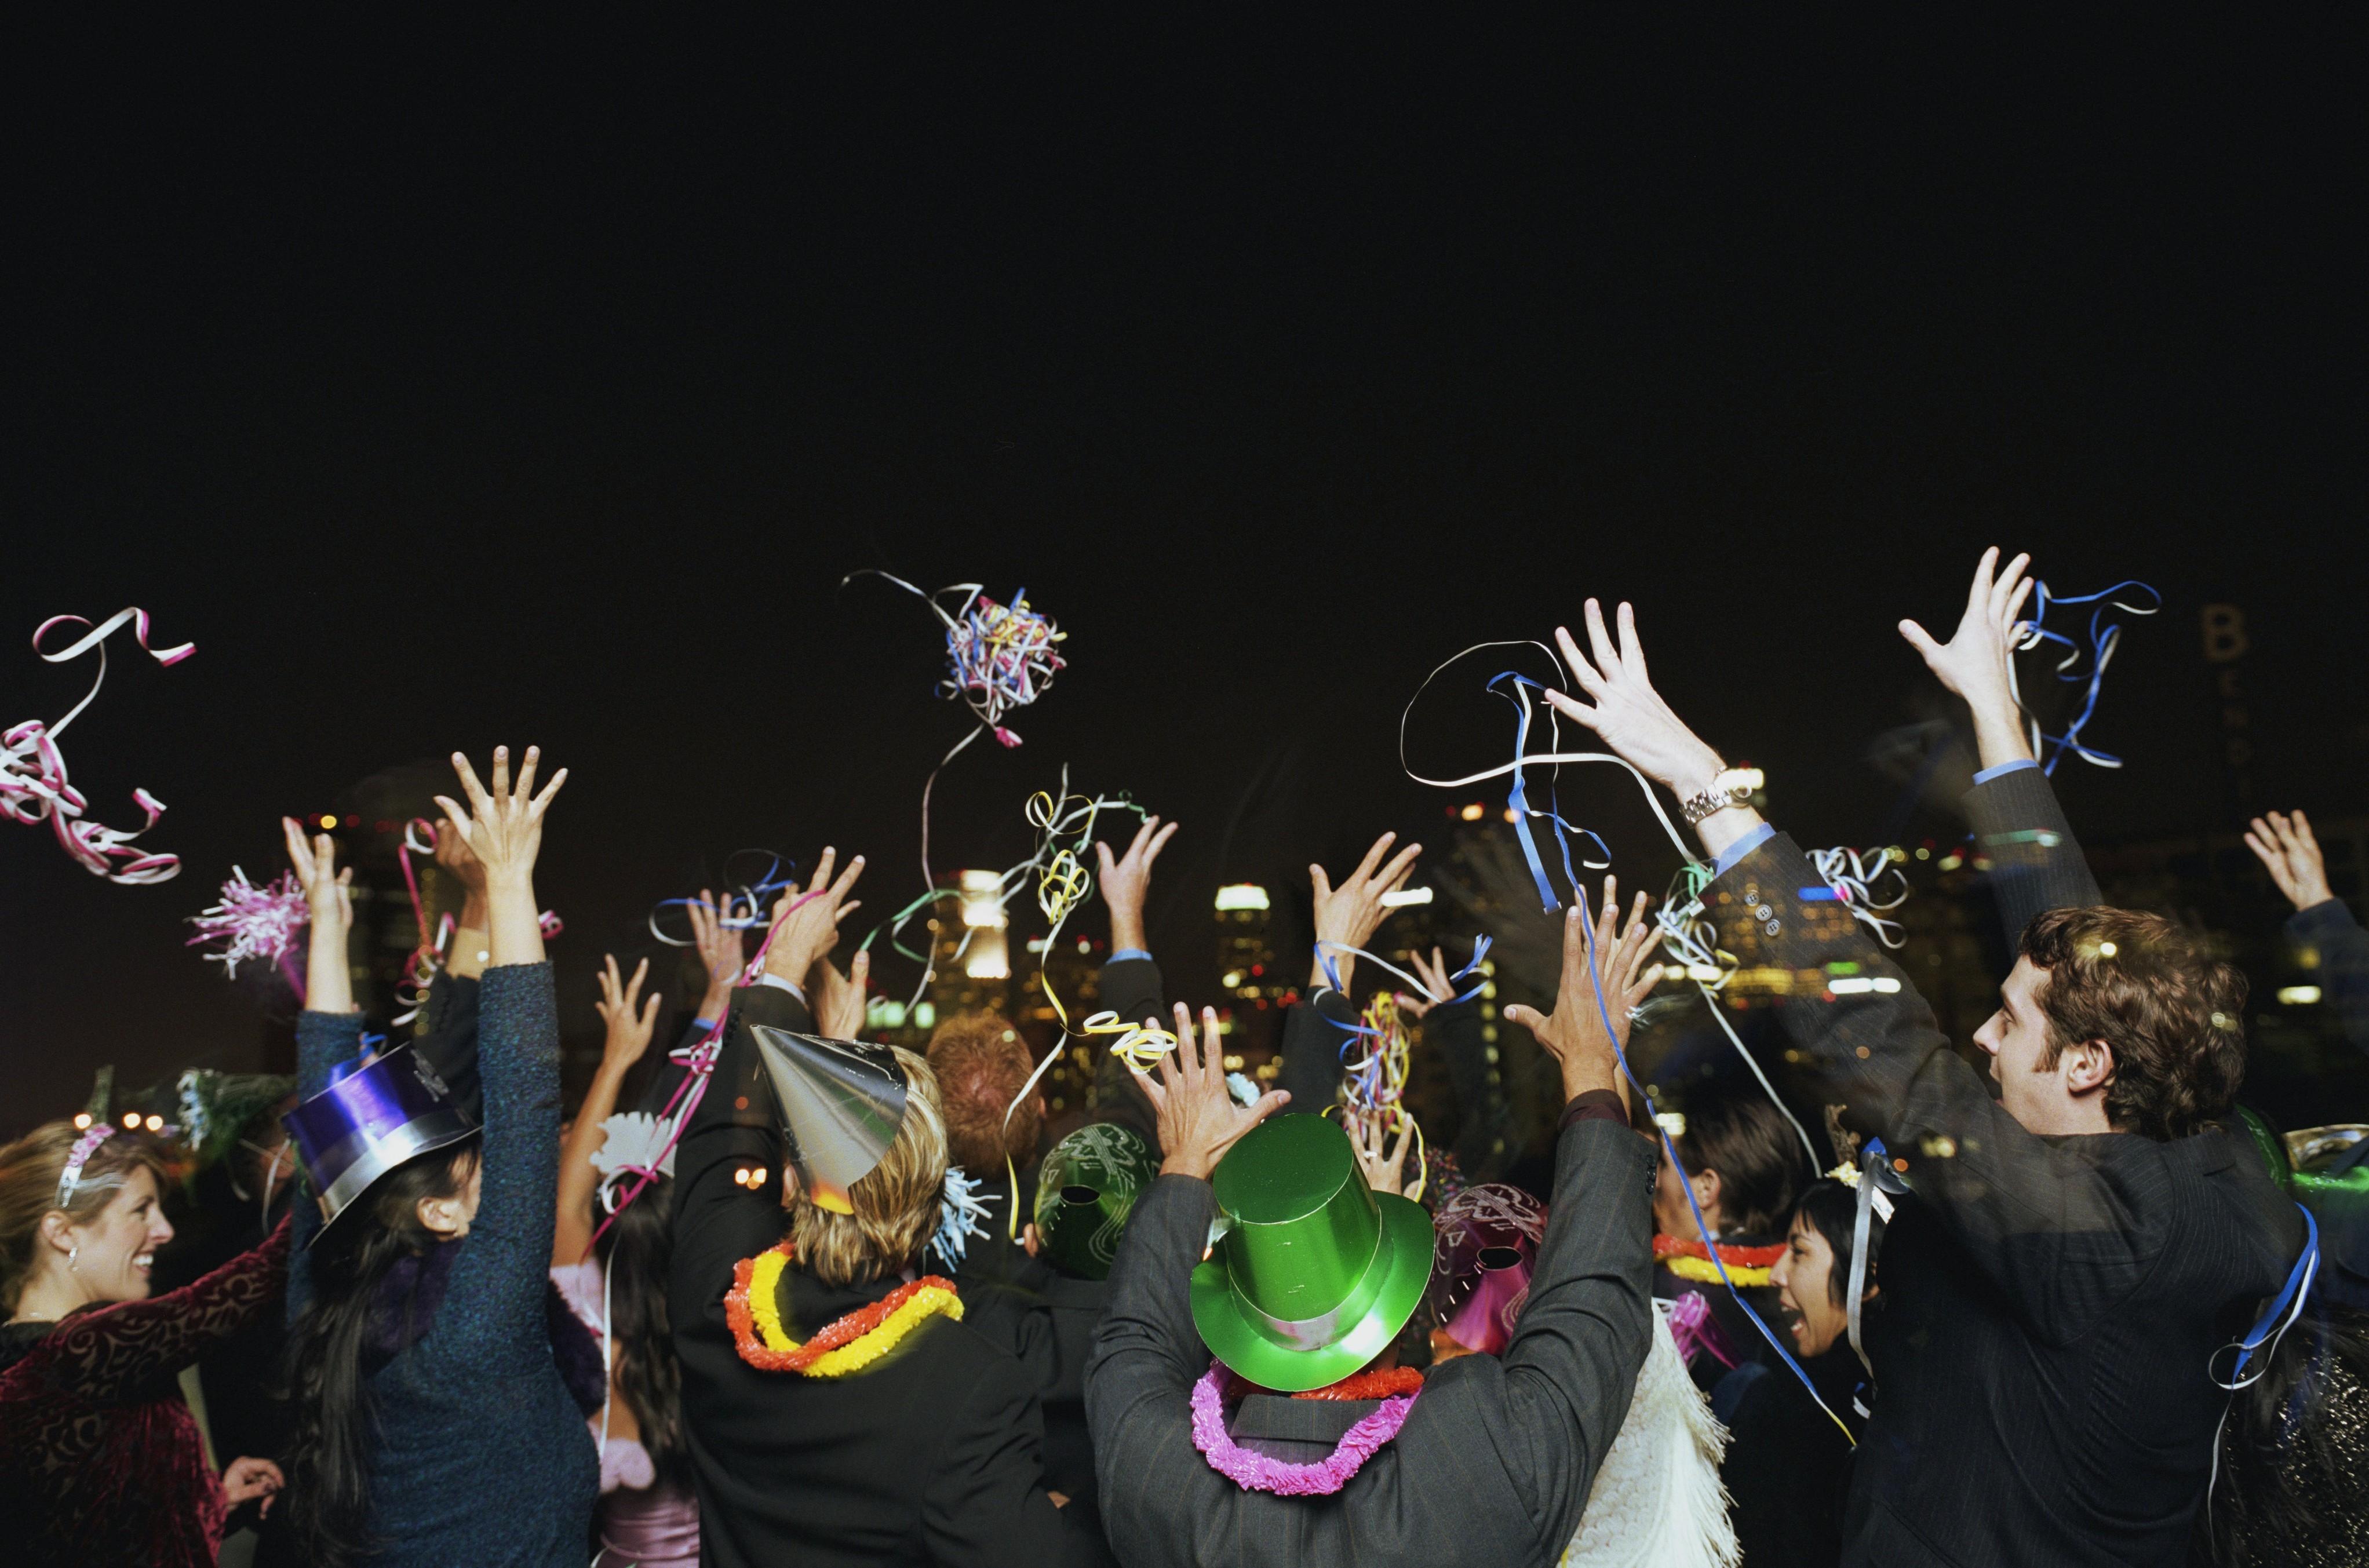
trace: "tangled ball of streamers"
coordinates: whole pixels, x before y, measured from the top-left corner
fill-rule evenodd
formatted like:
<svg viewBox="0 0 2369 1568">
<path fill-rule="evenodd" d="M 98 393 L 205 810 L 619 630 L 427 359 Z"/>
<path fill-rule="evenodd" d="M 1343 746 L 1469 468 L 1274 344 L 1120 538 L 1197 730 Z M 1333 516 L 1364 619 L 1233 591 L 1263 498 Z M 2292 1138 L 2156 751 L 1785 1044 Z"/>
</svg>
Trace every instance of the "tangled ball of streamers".
<svg viewBox="0 0 2369 1568">
<path fill-rule="evenodd" d="M 1343 1047 L 1345 1068 L 1339 1104 L 1345 1122 L 1364 1133 L 1390 1135 L 1411 1128 L 1417 1149 L 1418 1174 L 1405 1194 L 1419 1200 L 1425 1186 L 1428 1164 L 1422 1129 L 1402 1102 L 1411 1063 L 1411 1039 L 1392 994 L 1384 990 L 1374 994 Z"/>
<path fill-rule="evenodd" d="M 1909 898 L 1910 887 L 1894 852 L 1888 849 L 1857 850 L 1840 846 L 1811 851 L 1809 859 L 1831 890 L 1886 948 L 1898 949 L 1905 944 L 1905 928 L 1900 921 L 1884 918 L 1886 912 L 1900 907 Z"/>
<path fill-rule="evenodd" d="M 1660 933 L 1664 951 L 1676 968 L 1708 992 L 1721 990 L 1739 966 L 1734 955 L 1718 947 L 1718 929 L 1702 904 L 1702 895 L 1712 879 L 1711 866 L 1691 863 L 1680 868 L 1653 918 Z"/>
<path fill-rule="evenodd" d="M 1049 686 L 1055 673 L 1065 666 L 1054 646 L 1065 638 L 1050 620 L 1028 608 L 1024 588 L 1006 607 L 974 589 L 959 611 L 946 619 L 948 673 L 940 686 L 944 695 L 962 697 L 999 742 L 1008 748 L 1021 745 L 1021 738 L 1001 723 L 1006 712 L 1033 704 Z"/>
<path fill-rule="evenodd" d="M 775 854 L 755 851 L 769 861 L 768 868 L 752 882 L 738 884 L 716 898 L 714 908 L 717 925 L 728 930 L 744 931 L 770 924 L 772 906 L 783 893 L 795 886 L 795 866 Z M 660 916 L 669 910 L 686 910 L 699 900 L 687 897 L 664 899 L 653 907 L 647 922 L 654 939 L 668 946 L 689 947 L 695 944 L 692 936 L 675 937 L 659 925 Z"/>
<path fill-rule="evenodd" d="M 132 792 L 146 818 L 139 830 L 120 830 L 86 818 L 89 800 L 70 783 L 58 738 L 96 697 L 106 676 L 106 639 L 124 624 L 132 624 L 136 640 L 160 665 L 170 668 L 194 652 L 194 643 L 159 650 L 148 647 L 149 621 L 144 610 L 126 608 L 97 626 L 74 614 L 52 617 L 36 629 L 31 643 L 42 662 L 63 664 L 96 648 L 99 656 L 99 670 L 89 692 L 54 726 L 37 719 L 21 723 L 0 734 L 0 814 L 30 826 L 48 820 L 63 850 L 92 874 L 125 886 L 154 885 L 178 875 L 178 856 L 132 847 L 132 841 L 154 827 L 166 807 L 143 787 Z M 67 624 L 92 628 L 70 646 L 53 652 L 41 651 L 42 638 L 53 628 Z"/>
<path fill-rule="evenodd" d="M 283 872 L 278 879 L 258 886 L 248 881 L 241 867 L 235 866 L 233 876 L 223 885 L 218 902 L 189 920 L 198 933 L 185 945 L 218 944 L 203 957 L 223 964 L 226 978 L 235 978 L 240 962 L 259 962 L 275 966 L 285 965 L 311 918 L 305 896 L 292 872 Z"/>
</svg>

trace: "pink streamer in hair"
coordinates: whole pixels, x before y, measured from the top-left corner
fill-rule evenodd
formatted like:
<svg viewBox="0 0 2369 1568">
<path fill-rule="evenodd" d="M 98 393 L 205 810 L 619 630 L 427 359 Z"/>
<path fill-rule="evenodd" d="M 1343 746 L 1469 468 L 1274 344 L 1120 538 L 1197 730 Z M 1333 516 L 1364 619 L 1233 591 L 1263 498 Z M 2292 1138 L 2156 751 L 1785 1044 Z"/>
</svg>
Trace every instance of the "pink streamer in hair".
<svg viewBox="0 0 2369 1568">
<path fill-rule="evenodd" d="M 1194 1442 L 1211 1468 L 1243 1488 L 1288 1496 L 1318 1496 L 1337 1494 L 1372 1455 L 1397 1436 L 1419 1394 L 1393 1396 L 1351 1427 L 1329 1459 L 1316 1463 L 1291 1463 L 1238 1447 L 1225 1429 L 1220 1392 L 1229 1370 L 1216 1360 L 1194 1388 L 1191 1403 Z"/>
<path fill-rule="evenodd" d="M 106 674 L 106 639 L 129 622 L 142 648 L 167 668 L 193 653 L 194 643 L 159 650 L 148 647 L 149 622 L 145 612 L 132 606 L 96 626 L 79 615 L 54 615 L 36 629 L 31 640 L 38 657 L 49 663 L 64 663 L 97 648 L 100 668 L 89 692 L 54 726 L 37 720 L 23 722 L 0 735 L 0 813 L 26 825 L 49 820 L 62 849 L 93 874 L 120 885 L 154 885 L 177 876 L 180 865 L 177 855 L 132 848 L 132 841 L 154 827 L 166 807 L 143 787 L 132 792 L 146 818 L 140 830 L 123 830 L 84 818 L 89 800 L 71 784 L 57 739 L 97 694 Z M 41 639 L 53 627 L 68 623 L 92 628 L 70 646 L 54 653 L 41 652 Z"/>
</svg>

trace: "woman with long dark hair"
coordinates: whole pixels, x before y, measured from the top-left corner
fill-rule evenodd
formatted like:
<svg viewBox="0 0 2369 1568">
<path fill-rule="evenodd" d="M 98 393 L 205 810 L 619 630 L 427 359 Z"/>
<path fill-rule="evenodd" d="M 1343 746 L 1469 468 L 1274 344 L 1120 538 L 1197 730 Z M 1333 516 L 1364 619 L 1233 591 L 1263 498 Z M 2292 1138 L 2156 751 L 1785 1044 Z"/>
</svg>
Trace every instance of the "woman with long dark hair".
<svg viewBox="0 0 2369 1568">
<path fill-rule="evenodd" d="M 0 1519 L 6 1520 L 9 1561 L 37 1564 L 135 1562 L 169 1568 L 215 1563 L 229 1508 L 252 1498 L 268 1507 L 282 1479 L 269 1459 L 238 1458 L 216 1477 L 176 1377 L 205 1350 L 274 1309 L 282 1289 L 290 1242 L 285 1222 L 259 1245 L 180 1289 L 150 1299 L 148 1277 L 154 1252 L 174 1234 L 160 1207 L 163 1159 L 152 1140 L 87 1117 L 50 1123 L 0 1150 Z"/>
<path fill-rule="evenodd" d="M 299 1250 L 291 1276 L 297 1438 L 292 1487 L 294 1520 L 315 1568 L 581 1564 L 599 1475 L 594 1451 L 555 1354 L 545 1310 L 557 1162 L 559 1081 L 555 1010 L 532 881 L 543 816 L 565 773 L 534 795 L 537 752 L 530 748 L 513 791 L 506 749 L 497 749 L 490 795 L 462 756 L 453 759 L 469 807 L 441 796 L 446 831 L 462 835 L 485 870 L 489 930 L 478 1027 L 484 1126 L 474 1128 L 434 1068 L 401 1048 L 356 1063 L 360 1030 L 345 961 L 345 928 L 351 916 L 326 834 L 309 845 L 289 822 L 289 850 L 313 910 L 308 1009 L 299 1024 L 301 1106 L 289 1118 L 319 1209 L 299 1207 Z"/>
<path fill-rule="evenodd" d="M 700 1552 L 698 1509 L 682 1429 L 680 1369 L 673 1350 L 667 1299 L 671 1256 L 672 1157 L 666 1121 L 646 1112 L 613 1113 L 625 1076 L 651 1043 L 659 997 L 641 1001 L 647 960 L 623 983 L 612 956 L 601 973 L 602 1000 L 597 1006 L 607 1026 L 603 1055 L 563 1150 L 551 1275 L 578 1315 L 601 1338 L 609 1371 L 605 1404 L 589 1421 L 601 1444 L 601 1497 L 594 1522 L 601 1551 L 595 1568 L 629 1562 L 643 1568 L 697 1568 Z"/>
</svg>

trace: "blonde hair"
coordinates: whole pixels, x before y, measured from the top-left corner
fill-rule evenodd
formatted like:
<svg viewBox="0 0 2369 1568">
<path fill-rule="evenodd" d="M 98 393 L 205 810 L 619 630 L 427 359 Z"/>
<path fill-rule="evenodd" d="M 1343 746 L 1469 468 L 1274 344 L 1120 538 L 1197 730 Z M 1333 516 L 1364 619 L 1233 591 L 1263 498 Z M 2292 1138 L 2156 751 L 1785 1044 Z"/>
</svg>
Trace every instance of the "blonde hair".
<svg viewBox="0 0 2369 1568">
<path fill-rule="evenodd" d="M 65 1206 L 58 1204 L 58 1188 L 74 1146 L 85 1130 L 65 1120 L 46 1123 L 23 1138 L 0 1149 L 0 1310 L 13 1315 L 33 1269 L 41 1221 L 52 1211 L 63 1211 L 71 1223 L 86 1226 L 107 1207 L 135 1169 L 147 1169 L 162 1187 L 166 1171 L 162 1156 L 151 1139 L 121 1129 L 98 1143 L 83 1166 L 74 1189 Z"/>
<path fill-rule="evenodd" d="M 877 1166 L 848 1189 L 854 1213 L 843 1216 L 814 1206 L 801 1192 L 791 1199 L 791 1233 L 799 1263 L 824 1283 L 838 1286 L 866 1283 L 900 1271 L 916 1258 L 937 1227 L 948 1160 L 945 1130 L 937 1080 L 926 1059 L 901 1047 L 891 1047 L 908 1080 L 906 1111 L 898 1133 Z"/>
</svg>

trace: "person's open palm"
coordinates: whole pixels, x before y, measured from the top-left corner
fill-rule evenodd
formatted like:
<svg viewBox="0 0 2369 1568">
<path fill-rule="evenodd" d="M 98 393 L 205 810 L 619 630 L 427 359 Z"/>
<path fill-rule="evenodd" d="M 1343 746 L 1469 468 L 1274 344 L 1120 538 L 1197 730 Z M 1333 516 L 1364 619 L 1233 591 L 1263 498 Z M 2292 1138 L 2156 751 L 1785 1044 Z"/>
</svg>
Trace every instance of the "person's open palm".
<svg viewBox="0 0 2369 1568">
<path fill-rule="evenodd" d="M 1115 947 L 1140 946 L 1142 918 L 1151 868 L 1158 856 L 1179 826 L 1173 820 L 1163 824 L 1156 814 L 1145 817 L 1124 853 L 1115 858 L 1106 842 L 1095 842 L 1100 892 L 1110 912 Z"/>
<path fill-rule="evenodd" d="M 602 997 L 594 1004 L 606 1027 L 603 1059 L 619 1067 L 630 1066 L 645 1054 L 653 1037 L 660 993 L 652 991 L 645 1001 L 639 995 L 650 971 L 647 958 L 642 959 L 628 980 L 621 982 L 619 967 L 613 955 L 604 955 L 604 967 L 599 978 Z"/>
<path fill-rule="evenodd" d="M 2249 847 L 2263 864 L 2283 894 L 2288 898 L 2297 910 L 2306 910 L 2333 898 L 2322 853 L 2305 812 L 2299 809 L 2289 815 L 2274 811 L 2255 819 L 2244 836 Z"/>
<path fill-rule="evenodd" d="M 1607 629 L 1599 601 L 1592 598 L 1584 602 L 1584 624 L 1589 638 L 1589 653 L 1583 654 L 1567 627 L 1557 628 L 1556 641 L 1585 701 L 1551 689 L 1544 693 L 1551 707 L 1595 731 L 1606 745 L 1648 777 L 1683 795 L 1709 788 L 1723 768 L 1720 759 L 1676 714 L 1652 683 L 1636 630 L 1633 609 L 1625 601 L 1617 606 L 1618 647 Z"/>
<path fill-rule="evenodd" d="M 1985 552 L 1974 575 L 1960 623 L 1947 644 L 1940 643 L 1916 620 L 1901 620 L 1897 628 L 1944 686 L 1979 710 L 2013 706 L 2012 659 L 2018 617 L 2035 583 L 2027 574 L 2031 557 L 2020 553 L 1995 574 L 2000 553 L 1995 545 Z"/>
<path fill-rule="evenodd" d="M 836 944 L 839 921 L 861 904 L 846 898 L 866 864 L 863 856 L 853 857 L 844 872 L 835 876 L 836 849 L 825 847 L 807 889 L 786 888 L 775 906 L 773 936 L 766 956 L 765 971 L 803 988 L 816 961 Z"/>
<path fill-rule="evenodd" d="M 533 787 L 540 761 L 539 747 L 528 747 L 513 787 L 508 747 L 498 745 L 494 751 L 492 789 L 484 787 L 464 754 L 454 752 L 452 761 L 468 805 L 466 809 L 448 795 L 434 797 L 447 818 L 445 830 L 458 833 L 484 867 L 488 887 L 498 883 L 517 884 L 530 879 L 538 856 L 544 813 L 569 774 L 563 767 L 537 795 Z"/>
<path fill-rule="evenodd" d="M 1408 956 L 1413 970 L 1423 988 L 1421 996 L 1403 991 L 1395 994 L 1400 1011 L 1419 1019 L 1426 1015 L 1434 1007 L 1453 1001 L 1455 989 L 1439 947 L 1434 946 L 1427 963 L 1421 951 L 1411 952 Z"/>
<path fill-rule="evenodd" d="M 1617 883 L 1608 876 L 1602 904 L 1591 932 L 1584 901 L 1574 903 L 1565 915 L 1562 972 L 1553 1012 L 1548 1015 L 1518 1003 L 1505 1011 L 1506 1021 L 1525 1026 L 1562 1065 L 1567 1088 L 1583 1082 L 1596 1086 L 1619 1088 L 1624 1103 L 1629 1095 L 1618 1066 L 1617 1050 L 1624 1047 L 1631 1029 L 1630 1012 L 1650 993 L 1654 980 L 1644 969 L 1657 933 L 1643 918 L 1645 897 L 1638 895 L 1625 933 L 1618 932 Z"/>
<path fill-rule="evenodd" d="M 826 956 L 817 967 L 818 982 L 814 1011 L 818 1027 L 826 1037 L 847 1040 L 858 1039 L 867 1017 L 867 989 L 870 955 L 860 949 L 853 957 L 848 971 L 842 974 Z"/>
<path fill-rule="evenodd" d="M 1288 1091 L 1269 1091 L 1250 1106 L 1237 1104 L 1229 1092 L 1215 1009 L 1205 1008 L 1197 1049 L 1189 1010 L 1181 1002 L 1174 1007 L 1176 1047 L 1159 1058 L 1157 1080 L 1131 1063 L 1130 1070 L 1157 1112 L 1157 1130 L 1163 1155 L 1162 1174 L 1185 1174 L 1206 1180 L 1227 1151 L 1253 1127 L 1290 1101 Z"/>
<path fill-rule="evenodd" d="M 353 917 L 350 887 L 352 868 L 337 869 L 335 840 L 326 832 L 308 838 L 302 824 L 292 818 L 283 818 L 283 831 L 292 865 L 306 898 L 309 913 L 315 926 L 342 934 L 350 930 Z"/>
</svg>

